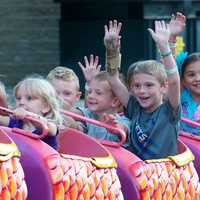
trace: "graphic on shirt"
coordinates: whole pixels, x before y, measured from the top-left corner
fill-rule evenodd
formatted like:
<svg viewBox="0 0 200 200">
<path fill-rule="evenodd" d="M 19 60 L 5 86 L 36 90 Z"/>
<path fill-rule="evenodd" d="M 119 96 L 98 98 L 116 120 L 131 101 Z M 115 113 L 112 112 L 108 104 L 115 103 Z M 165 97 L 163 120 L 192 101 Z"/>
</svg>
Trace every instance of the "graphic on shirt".
<svg viewBox="0 0 200 200">
<path fill-rule="evenodd" d="M 141 128 L 138 122 L 136 122 L 135 130 L 137 137 L 138 141 L 143 144 L 147 142 L 148 136 L 149 135 L 145 134 L 143 128 L 142 130 L 142 126 Z"/>
</svg>

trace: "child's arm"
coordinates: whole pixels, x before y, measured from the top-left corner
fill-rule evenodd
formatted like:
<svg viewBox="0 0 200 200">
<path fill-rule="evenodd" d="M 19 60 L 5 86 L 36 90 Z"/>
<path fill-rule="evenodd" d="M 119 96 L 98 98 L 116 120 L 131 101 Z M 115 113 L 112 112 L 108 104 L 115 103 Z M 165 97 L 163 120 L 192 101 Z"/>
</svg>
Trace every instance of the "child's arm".
<svg viewBox="0 0 200 200">
<path fill-rule="evenodd" d="M 120 46 L 120 40 L 121 36 L 119 35 L 120 33 L 121 28 L 122 24 L 117 22 L 116 20 L 109 22 L 109 26 L 105 25 L 104 30 L 105 28 L 104 44 L 106 48 L 106 68 L 110 75 L 110 79 L 109 81 L 113 91 L 120 101 L 122 105 L 126 107 L 128 103 L 129 95 L 128 91 L 125 85 L 120 81 L 118 69 L 120 68 L 121 61 Z"/>
<path fill-rule="evenodd" d="M 176 109 L 179 104 L 180 100 L 180 79 L 175 60 L 170 49 L 169 42 L 169 38 L 170 34 L 169 25 L 165 24 L 165 22 L 163 21 L 155 21 L 155 31 L 151 30 L 153 29 L 148 29 L 152 37 L 160 51 L 162 55 L 163 59 L 163 64 L 164 64 L 168 79 L 168 97 L 171 104 L 174 109 Z"/>
<path fill-rule="evenodd" d="M 115 116 L 112 114 L 104 114 L 102 121 L 103 122 L 107 124 L 112 125 L 114 127 L 121 129 L 127 134 L 128 134 L 128 129 L 124 124 L 120 123 L 116 120 L 116 116 Z"/>
<path fill-rule="evenodd" d="M 180 35 L 183 31 L 185 27 L 186 19 L 186 18 L 182 13 L 178 12 L 177 11 L 176 15 L 172 15 L 169 25 L 170 33 L 169 42 L 172 53 L 175 57 L 176 53 L 175 50 L 176 46 L 176 37 Z"/>
<path fill-rule="evenodd" d="M 96 74 L 98 74 L 101 68 L 101 65 L 99 65 L 99 57 L 97 56 L 94 57 L 91 53 L 89 60 L 86 56 L 84 58 L 85 66 L 80 62 L 78 62 L 78 64 L 80 67 L 83 73 L 85 79 L 88 84 Z"/>
</svg>

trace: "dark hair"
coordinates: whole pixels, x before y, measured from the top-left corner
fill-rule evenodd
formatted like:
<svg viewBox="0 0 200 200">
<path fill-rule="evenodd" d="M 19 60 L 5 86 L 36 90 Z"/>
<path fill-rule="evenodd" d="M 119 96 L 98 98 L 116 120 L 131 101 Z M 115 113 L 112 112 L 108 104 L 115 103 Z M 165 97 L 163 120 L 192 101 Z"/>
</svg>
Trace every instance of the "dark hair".
<svg viewBox="0 0 200 200">
<path fill-rule="evenodd" d="M 200 61 L 200 53 L 196 53 L 198 52 L 194 53 L 193 53 L 188 56 L 184 61 L 182 65 L 182 76 L 183 78 L 184 74 L 186 67 L 190 64 L 195 62 Z"/>
</svg>

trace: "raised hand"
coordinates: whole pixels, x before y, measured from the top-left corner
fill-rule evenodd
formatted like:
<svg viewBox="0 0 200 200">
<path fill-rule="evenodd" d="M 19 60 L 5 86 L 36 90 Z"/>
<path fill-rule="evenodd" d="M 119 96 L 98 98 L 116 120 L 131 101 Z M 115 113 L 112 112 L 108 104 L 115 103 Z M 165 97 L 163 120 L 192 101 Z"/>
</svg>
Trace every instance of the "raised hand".
<svg viewBox="0 0 200 200">
<path fill-rule="evenodd" d="M 119 51 L 120 47 L 120 37 L 121 39 L 120 33 L 122 25 L 122 23 L 118 23 L 117 20 L 113 20 L 115 21 L 109 21 L 109 26 L 105 25 L 104 27 L 105 31 L 104 40 L 104 44 L 107 50 L 112 51 L 117 51 L 115 50 Z"/>
<path fill-rule="evenodd" d="M 186 18 L 182 13 L 178 12 L 177 11 L 176 15 L 173 14 L 170 21 L 169 25 L 170 33 L 172 37 L 175 37 L 181 34 L 183 31 L 185 27 Z"/>
<path fill-rule="evenodd" d="M 93 57 L 95 56 L 91 54 L 90 56 L 90 60 L 85 56 L 84 58 L 85 66 L 80 62 L 78 62 L 78 64 L 80 67 L 83 73 L 84 77 L 86 81 L 86 82 L 90 82 L 93 77 L 100 72 L 101 66 L 100 64 L 99 66 L 99 57 L 97 56 Z"/>
<path fill-rule="evenodd" d="M 153 39 L 156 43 L 156 44 L 160 50 L 165 50 L 169 45 L 169 43 L 168 43 L 170 35 L 169 24 L 167 24 L 163 21 L 155 21 L 155 31 L 149 28 L 148 30 L 150 33 Z"/>
<path fill-rule="evenodd" d="M 115 127 L 117 126 L 116 117 L 112 114 L 108 114 L 104 113 L 103 116 L 102 122 L 107 123 L 105 124 L 113 125 L 111 126 Z"/>
</svg>

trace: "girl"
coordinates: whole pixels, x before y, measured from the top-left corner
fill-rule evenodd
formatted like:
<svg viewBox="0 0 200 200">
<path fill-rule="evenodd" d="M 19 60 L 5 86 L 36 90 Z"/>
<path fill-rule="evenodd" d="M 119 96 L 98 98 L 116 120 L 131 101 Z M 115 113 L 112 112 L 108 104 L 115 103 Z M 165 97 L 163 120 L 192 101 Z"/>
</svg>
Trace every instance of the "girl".
<svg viewBox="0 0 200 200">
<path fill-rule="evenodd" d="M 182 85 L 183 87 L 181 94 L 182 115 L 182 117 L 187 118 L 188 118 L 195 121 L 200 122 L 200 105 L 199 107 L 200 101 L 200 53 L 192 53 L 186 58 L 185 59 L 182 65 L 181 70 Z M 181 129 L 188 132 L 195 134 L 200 136 L 200 130 L 192 127 L 184 123 L 181 123 Z"/>
<path fill-rule="evenodd" d="M 57 148 L 56 135 L 58 134 L 58 130 L 57 125 L 62 125 L 62 120 L 61 116 L 59 112 L 59 107 L 56 98 L 55 90 L 54 89 L 49 82 L 41 78 L 37 77 L 29 77 L 21 81 L 15 86 L 14 90 L 14 94 L 16 101 L 16 105 L 17 107 L 14 112 L 13 116 L 7 117 L 9 116 L 0 116 L 0 124 L 12 128 L 17 127 L 15 128 L 19 128 L 30 131 L 34 133 L 39 135 L 41 131 L 39 127 L 35 124 L 29 123 L 31 122 L 24 121 L 25 116 L 30 116 L 34 118 L 38 118 L 48 125 L 49 131 L 47 136 L 42 140 L 51 146 L 56 149 Z"/>
</svg>

